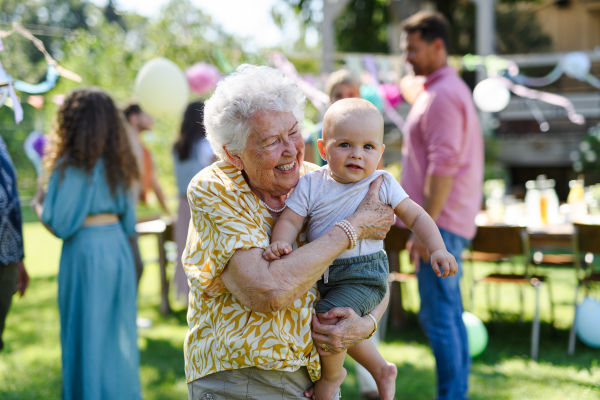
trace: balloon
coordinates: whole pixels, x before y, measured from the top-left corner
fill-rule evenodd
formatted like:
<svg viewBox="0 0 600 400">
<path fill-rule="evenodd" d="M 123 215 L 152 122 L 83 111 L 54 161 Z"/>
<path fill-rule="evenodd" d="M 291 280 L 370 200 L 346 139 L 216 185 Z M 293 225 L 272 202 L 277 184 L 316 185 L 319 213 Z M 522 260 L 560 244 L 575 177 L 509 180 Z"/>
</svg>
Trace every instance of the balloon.
<svg viewBox="0 0 600 400">
<path fill-rule="evenodd" d="M 400 93 L 400 89 L 397 85 L 393 84 L 381 84 L 379 87 L 380 91 L 387 100 L 390 105 L 394 108 L 398 107 L 402 101 L 402 97 Z"/>
<path fill-rule="evenodd" d="M 466 328 L 468 341 L 469 352 L 472 358 L 479 356 L 486 348 L 488 341 L 488 334 L 484 324 L 478 317 L 471 313 L 464 311 L 462 317 Z"/>
<path fill-rule="evenodd" d="M 577 334 L 581 341 L 590 347 L 599 348 L 600 346 L 600 303 L 598 300 L 588 297 L 586 297 L 577 307 L 576 326 L 575 326 Z"/>
<path fill-rule="evenodd" d="M 413 104 L 424 89 L 425 77 L 419 76 L 409 75 L 407 74 L 402 77 L 399 83 L 402 97 L 408 104 Z"/>
<path fill-rule="evenodd" d="M 369 85 L 360 85 L 360 97 L 364 99 L 369 101 L 377 107 L 380 112 L 384 111 L 383 110 L 383 103 L 382 99 L 379 95 L 377 87 Z"/>
<path fill-rule="evenodd" d="M 181 114 L 187 105 L 188 101 L 189 89 L 188 83 L 186 77 L 178 66 L 170 60 L 163 58 L 157 58 L 147 62 L 138 73 L 135 82 L 135 94 L 139 101 L 140 107 L 147 113 L 156 117 L 162 117 L 177 116 Z"/>
<path fill-rule="evenodd" d="M 186 69 L 185 73 L 191 90 L 201 95 L 202 95 L 214 89 L 220 77 L 219 70 L 214 66 L 203 62 L 199 62 Z"/>
<path fill-rule="evenodd" d="M 591 63 L 589 57 L 585 53 L 581 52 L 570 52 L 564 56 L 560 63 L 562 68 L 566 75 L 583 81 L 588 74 L 591 67 Z"/>
<path fill-rule="evenodd" d="M 473 92 L 473 99 L 478 108 L 486 112 L 498 112 L 504 109 L 508 104 L 510 100 L 510 92 L 507 87 L 503 84 L 501 80 L 494 78 L 487 78 L 477 84 Z"/>
</svg>

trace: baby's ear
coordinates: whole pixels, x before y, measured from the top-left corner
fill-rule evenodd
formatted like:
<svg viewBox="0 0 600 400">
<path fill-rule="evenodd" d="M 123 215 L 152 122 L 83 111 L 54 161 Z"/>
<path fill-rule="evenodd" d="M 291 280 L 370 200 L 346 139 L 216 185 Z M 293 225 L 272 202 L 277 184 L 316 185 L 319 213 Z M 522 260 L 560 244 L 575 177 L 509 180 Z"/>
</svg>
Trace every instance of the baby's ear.
<svg viewBox="0 0 600 400">
<path fill-rule="evenodd" d="M 318 148 L 321 158 L 325 161 L 327 161 L 326 156 L 325 144 L 323 140 L 324 139 L 318 139 L 317 144 Z"/>
</svg>

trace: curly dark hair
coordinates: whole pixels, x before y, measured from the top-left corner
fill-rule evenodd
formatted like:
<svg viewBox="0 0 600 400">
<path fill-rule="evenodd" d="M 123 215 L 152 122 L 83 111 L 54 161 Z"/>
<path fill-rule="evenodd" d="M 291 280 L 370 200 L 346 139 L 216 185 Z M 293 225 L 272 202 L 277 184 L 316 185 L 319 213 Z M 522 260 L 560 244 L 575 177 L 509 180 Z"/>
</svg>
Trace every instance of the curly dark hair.
<svg viewBox="0 0 600 400">
<path fill-rule="evenodd" d="M 180 134 L 174 145 L 174 149 L 178 157 L 182 161 L 187 160 L 190 156 L 192 148 L 194 143 L 204 138 L 206 134 L 205 126 L 203 122 L 204 116 L 204 103 L 200 101 L 196 101 L 189 104 L 186 109 L 180 130 Z"/>
<path fill-rule="evenodd" d="M 50 136 L 50 142 L 44 162 L 48 176 L 54 169 L 64 174 L 65 169 L 69 166 L 81 169 L 90 174 L 99 158 L 105 160 L 106 180 L 113 194 L 119 186 L 124 190 L 129 189 L 134 182 L 139 179 L 139 169 L 133 152 L 122 112 L 117 107 L 109 95 L 98 87 L 76 89 L 67 96 L 57 115 L 56 127 Z"/>
</svg>

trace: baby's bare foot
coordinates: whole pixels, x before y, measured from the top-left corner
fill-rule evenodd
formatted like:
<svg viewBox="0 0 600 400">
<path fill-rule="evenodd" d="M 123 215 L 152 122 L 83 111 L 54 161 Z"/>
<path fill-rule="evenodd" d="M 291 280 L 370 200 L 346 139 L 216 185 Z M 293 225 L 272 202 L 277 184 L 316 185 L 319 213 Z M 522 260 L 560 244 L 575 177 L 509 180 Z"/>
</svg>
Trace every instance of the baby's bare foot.
<svg viewBox="0 0 600 400">
<path fill-rule="evenodd" d="M 377 384 L 379 395 L 382 400 L 393 400 L 395 395 L 395 382 L 397 374 L 397 367 L 392 363 L 386 362 L 386 365 L 383 366 L 377 375 L 375 379 Z"/>
<path fill-rule="evenodd" d="M 347 374 L 346 370 L 343 368 L 334 376 L 326 378 L 322 378 L 318 381 L 317 381 L 313 387 L 313 391 L 312 400 L 331 400 L 341 385 Z"/>
</svg>

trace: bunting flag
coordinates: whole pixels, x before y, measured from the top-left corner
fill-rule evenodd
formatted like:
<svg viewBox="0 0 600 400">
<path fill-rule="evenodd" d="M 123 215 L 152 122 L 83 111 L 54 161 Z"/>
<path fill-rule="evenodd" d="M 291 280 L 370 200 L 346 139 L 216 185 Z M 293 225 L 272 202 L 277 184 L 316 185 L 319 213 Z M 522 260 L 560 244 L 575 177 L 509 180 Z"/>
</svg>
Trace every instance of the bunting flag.
<svg viewBox="0 0 600 400">
<path fill-rule="evenodd" d="M 404 120 L 397 112 L 392 106 L 387 96 L 383 95 L 383 97 L 380 92 L 380 97 L 382 97 L 384 105 L 384 113 L 398 128 L 401 132 L 404 125 Z M 375 82 L 377 87 L 379 88 L 380 84 L 379 85 L 378 71 L 374 56 L 372 55 L 364 55 L 364 63 L 367 70 L 370 74 L 372 78 Z"/>
<path fill-rule="evenodd" d="M 295 82 L 310 101 L 317 108 L 321 114 L 324 114 L 330 101 L 329 96 L 312 85 L 299 75 L 294 65 L 281 53 L 273 52 L 271 55 L 271 59 L 275 65 L 283 74 L 287 76 Z"/>
<path fill-rule="evenodd" d="M 13 87 L 10 77 L 6 72 L 3 67 L 0 60 L 0 85 L 4 86 L 8 86 L 8 91 L 12 103 L 12 107 L 14 112 L 16 124 L 20 124 L 23 119 L 23 110 L 16 94 Z"/>
</svg>

